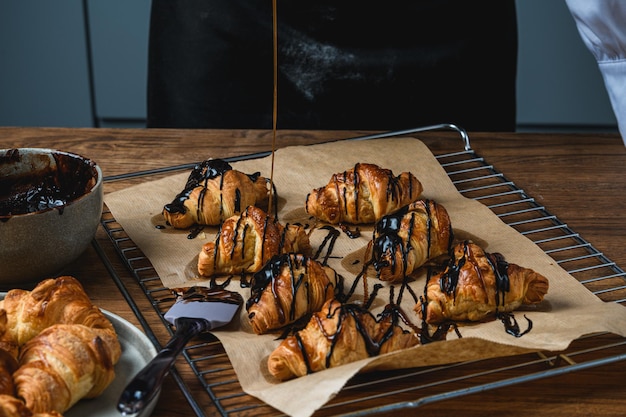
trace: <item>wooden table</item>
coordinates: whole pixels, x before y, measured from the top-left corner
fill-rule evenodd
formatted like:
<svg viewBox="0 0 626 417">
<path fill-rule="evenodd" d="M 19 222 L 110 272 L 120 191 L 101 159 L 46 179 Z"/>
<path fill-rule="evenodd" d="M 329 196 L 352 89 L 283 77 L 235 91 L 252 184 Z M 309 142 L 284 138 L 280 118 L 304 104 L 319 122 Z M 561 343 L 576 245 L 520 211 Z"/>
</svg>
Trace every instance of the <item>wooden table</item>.
<svg viewBox="0 0 626 417">
<path fill-rule="evenodd" d="M 626 266 L 626 174 L 626 150 L 619 136 L 604 134 L 543 134 L 469 133 L 472 148 L 509 179 L 619 266 Z M 78 153 L 97 161 L 107 178 L 105 194 L 159 175 L 119 180 L 118 175 L 199 161 L 206 159 L 250 154 L 271 149 L 272 133 L 267 131 L 235 130 L 138 130 L 55 128 L 0 128 L 0 148 L 23 147 L 49 147 Z M 511 416 L 547 415 L 556 416 L 623 415 L 626 405 L 626 361 L 621 360 L 611 364 L 489 390 L 422 405 L 415 410 L 398 412 L 430 415 L 494 416 L 504 414 Z M 170 336 L 135 279 L 121 260 L 107 234 L 99 229 L 95 244 L 64 272 L 78 277 L 96 304 L 116 313 L 139 327 L 141 322 L 131 310 L 101 259 L 99 249 L 110 261 L 114 272 L 121 280 L 161 344 Z M 364 135 L 372 132 L 328 131 L 278 131 L 278 146 L 311 144 Z M 168 377 L 153 416 L 192 415 L 192 410 L 172 378 Z M 463 149 L 456 133 L 442 131 L 415 134 L 437 154 Z M 206 396 L 187 364 L 181 361 L 177 364 L 179 372 L 195 396 Z M 275 415 L 274 411 L 261 407 L 232 415 Z M 208 416 L 218 412 L 208 399 L 201 401 Z M 337 407 L 319 412 L 319 415 L 339 414 L 349 409 Z M 455 387 L 462 390 L 468 386 L 461 381 Z M 617 343 L 624 343 L 622 338 L 614 338 Z M 410 395 L 402 400 L 418 399 Z M 384 391 L 390 387 L 378 387 Z M 625 347 L 617 351 L 624 353 Z"/>
</svg>

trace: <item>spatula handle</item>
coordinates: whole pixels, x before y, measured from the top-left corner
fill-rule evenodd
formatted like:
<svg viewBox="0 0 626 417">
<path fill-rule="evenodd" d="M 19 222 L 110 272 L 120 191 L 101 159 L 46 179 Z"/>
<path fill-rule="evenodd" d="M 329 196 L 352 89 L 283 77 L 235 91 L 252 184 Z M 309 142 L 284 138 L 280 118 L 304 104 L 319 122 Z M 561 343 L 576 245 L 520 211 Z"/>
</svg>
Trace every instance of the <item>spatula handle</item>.
<svg viewBox="0 0 626 417">
<path fill-rule="evenodd" d="M 125 416 L 133 415 L 143 410 L 155 396 L 161 387 L 164 378 L 168 373 L 177 356 L 183 349 L 189 340 L 193 337 L 204 331 L 210 330 L 210 323 L 202 319 L 198 319 L 178 318 L 175 324 L 176 328 L 174 336 L 156 356 L 140 371 L 126 387 L 120 396 L 117 406 L 118 411 Z"/>
</svg>

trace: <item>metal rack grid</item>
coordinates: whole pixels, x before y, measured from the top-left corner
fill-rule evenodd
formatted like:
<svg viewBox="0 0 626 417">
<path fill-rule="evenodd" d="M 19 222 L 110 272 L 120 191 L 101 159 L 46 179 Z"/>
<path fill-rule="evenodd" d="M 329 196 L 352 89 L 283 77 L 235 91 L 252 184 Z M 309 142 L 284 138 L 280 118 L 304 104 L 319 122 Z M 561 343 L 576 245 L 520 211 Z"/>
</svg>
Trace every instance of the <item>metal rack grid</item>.
<svg viewBox="0 0 626 417">
<path fill-rule="evenodd" d="M 442 366 L 384 372 L 354 377 L 336 397 L 318 411 L 316 415 L 336 415 L 337 406 L 354 411 L 342 415 L 359 416 L 374 415 L 384 412 L 416 408 L 429 403 L 577 371 L 626 360 L 626 339 L 608 334 L 601 334 L 578 339 L 564 352 L 530 354 L 492 360 L 474 361 Z M 439 125 L 417 129 L 353 138 L 357 140 L 407 135 L 428 130 L 452 129 L 458 132 L 464 143 L 464 150 L 435 156 L 461 194 L 483 203 L 507 224 L 529 238 L 593 293 L 605 302 L 626 303 L 626 272 L 490 165 L 471 148 L 467 134 L 455 125 Z M 242 391 L 234 371 L 219 341 L 210 335 L 187 346 L 182 354 L 207 393 L 207 399 L 194 398 L 178 373 L 174 370 L 172 375 L 198 416 L 218 413 L 224 416 L 265 415 L 276 415 L 281 413 Z M 161 318 L 164 326 L 172 333 L 172 329 L 162 315 L 171 305 L 170 291 L 162 283 L 149 261 L 131 240 L 109 211 L 105 210 L 101 222 L 122 259 L 126 264 Z M 114 279 L 155 345 L 160 345 L 144 319 L 137 306 L 101 249 L 96 247 Z M 387 386 L 392 382 L 395 389 L 391 391 L 382 391 L 376 387 Z M 167 171 L 188 168 L 187 166 L 165 168 Z M 266 156 L 261 153 L 247 158 Z M 458 387 L 460 382 L 465 388 L 451 388 Z M 242 157 L 229 160 L 247 159 Z"/>
</svg>

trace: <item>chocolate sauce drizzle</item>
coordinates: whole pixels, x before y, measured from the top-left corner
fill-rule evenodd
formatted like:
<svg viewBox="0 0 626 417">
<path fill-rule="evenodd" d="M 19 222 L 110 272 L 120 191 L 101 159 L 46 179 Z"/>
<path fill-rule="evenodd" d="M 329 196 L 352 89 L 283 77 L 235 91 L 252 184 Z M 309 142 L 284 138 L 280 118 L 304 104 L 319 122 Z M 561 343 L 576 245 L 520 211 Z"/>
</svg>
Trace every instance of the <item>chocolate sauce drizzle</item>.
<svg viewBox="0 0 626 417">
<path fill-rule="evenodd" d="M 399 312 L 394 305 L 388 305 L 377 319 L 367 309 L 360 305 L 348 303 L 339 303 L 337 304 L 330 304 L 326 313 L 326 318 L 331 319 L 336 316 L 338 321 L 335 334 L 324 333 L 324 336 L 331 341 L 331 346 L 326 355 L 325 362 L 326 369 L 330 367 L 333 354 L 340 335 L 349 317 L 353 319 L 358 333 L 364 342 L 369 357 L 378 355 L 383 345 L 392 337 L 394 329 L 398 326 L 399 318 Z M 370 316 L 379 323 L 383 320 L 390 322 L 383 335 L 376 339 L 367 332 L 363 316 Z M 296 335 L 299 346 L 305 356 L 305 351 L 300 339 Z M 307 373 L 312 373 L 307 360 Z M 319 329 L 323 329 L 322 324 L 318 322 Z"/>
<path fill-rule="evenodd" d="M 30 213 L 52 209 L 56 209 L 59 214 L 63 214 L 65 206 L 91 190 L 97 180 L 97 172 L 93 161 L 62 152 L 53 152 L 54 165 L 38 171 L 17 176 L 11 175 L 0 179 L 0 217 L 5 222 L 10 216 Z M 19 164 L 23 157 L 18 149 L 10 149 L 0 156 L 0 164 Z"/>
<path fill-rule="evenodd" d="M 513 314 L 509 312 L 502 312 L 498 310 L 505 304 L 506 293 L 510 291 L 510 282 L 508 274 L 508 264 L 500 253 L 484 253 L 495 276 L 496 306 L 495 317 L 503 323 L 506 332 L 516 337 L 520 337 L 529 332 L 532 328 L 532 321 L 524 316 L 528 323 L 528 327 L 525 331 L 521 331 L 517 322 Z M 478 265 L 470 248 L 468 240 L 463 242 L 463 255 L 457 259 L 453 256 L 448 262 L 440 276 L 439 281 L 439 285 L 441 290 L 448 295 L 452 295 L 455 300 L 459 277 L 460 272 L 467 261 L 474 266 L 476 272 L 480 278 L 484 285 L 486 286 L 483 274 Z M 422 317 L 425 318 L 428 301 L 427 294 L 427 288 L 432 276 L 432 269 L 429 270 L 422 300 Z M 440 326 L 442 329 L 451 324 L 447 323 Z M 424 320 L 423 327 L 425 330 L 428 326 Z M 446 331 L 438 328 L 435 333 Z"/>
<path fill-rule="evenodd" d="M 288 253 L 274 256 L 259 272 L 254 274 L 251 283 L 251 295 L 246 304 L 246 309 L 249 311 L 252 306 L 259 302 L 263 293 L 270 287 L 275 303 L 276 309 L 279 313 L 281 323 L 293 322 L 297 319 L 295 316 L 297 299 L 296 294 L 302 288 L 305 290 L 307 303 L 311 298 L 309 283 L 309 264 L 314 261 L 302 254 Z M 292 298 L 288 310 L 289 317 L 287 317 L 280 301 L 277 288 L 283 276 L 282 272 L 286 269 L 289 273 L 289 278 L 291 281 Z M 333 292 L 338 296 L 342 291 L 342 280 L 341 276 L 336 275 L 334 280 L 330 279 L 324 291 L 325 293 L 329 287 L 333 287 L 332 281 L 338 283 L 334 287 Z M 304 272 L 297 273 L 295 272 L 302 270 Z"/>
<path fill-rule="evenodd" d="M 246 250 L 245 244 L 246 242 L 246 237 L 250 227 L 246 222 L 246 219 L 252 206 L 248 206 L 239 217 L 233 231 L 232 240 L 233 244 L 229 255 L 232 260 L 238 251 L 243 254 Z M 268 214 L 265 214 L 263 229 L 263 233 L 261 237 L 261 256 L 264 260 L 268 249 L 266 246 L 268 227 L 279 227 L 278 219 Z M 215 238 L 215 249 L 213 255 L 216 264 L 219 253 L 219 248 L 222 242 L 221 238 L 223 223 L 219 228 Z M 279 245 L 276 252 L 281 254 L 285 245 L 289 224 L 286 224 L 282 229 Z M 243 273 L 240 282 L 241 287 L 246 287 L 251 284 L 245 278 L 245 273 Z"/>
<path fill-rule="evenodd" d="M 181 300 L 184 302 L 193 302 L 197 301 L 202 302 L 217 302 L 240 305 L 243 305 L 243 298 L 239 293 L 227 290 L 225 288 L 231 280 L 227 280 L 224 284 L 216 284 L 215 281 L 211 281 L 210 287 L 202 286 L 183 287 L 171 288 L 170 290 L 177 300 Z"/>
<path fill-rule="evenodd" d="M 313 255 L 313 259 L 318 259 L 325 247 L 327 248 L 326 253 L 322 261 L 322 265 L 327 265 L 330 257 L 334 248 L 334 245 L 340 234 L 338 230 L 331 226 L 326 225 L 320 228 L 329 231 L 318 248 L 317 252 Z"/>
<path fill-rule="evenodd" d="M 352 318 L 357 332 L 364 342 L 366 350 L 369 356 L 377 356 L 386 342 L 393 336 L 395 329 L 400 328 L 401 321 L 419 336 L 421 330 L 413 324 L 409 318 L 400 307 L 401 295 L 399 295 L 397 300 L 394 300 L 394 287 L 390 286 L 389 301 L 382 312 L 375 317 L 369 310 L 371 303 L 361 304 L 343 302 L 329 303 L 324 316 L 314 315 L 318 327 L 330 342 L 330 347 L 325 358 L 325 367 L 329 369 L 336 345 L 348 320 Z M 369 334 L 365 322 L 365 315 L 378 323 L 386 323 L 386 328 L 382 334 L 374 335 Z M 297 331 L 294 336 L 304 359 L 308 375 L 313 372 L 302 339 Z M 325 332 L 321 321 L 325 319 L 337 319 L 336 331 L 332 334 Z M 379 283 L 375 289 L 371 301 L 375 297 L 378 289 L 383 288 Z M 405 334 L 410 331 L 402 329 Z"/>
<path fill-rule="evenodd" d="M 348 225 L 340 223 L 339 226 L 342 231 L 343 232 L 351 239 L 355 239 L 360 237 L 361 236 L 359 227 L 355 227 L 355 229 L 351 230 Z"/>
<path fill-rule="evenodd" d="M 170 213 L 179 213 L 183 214 L 187 212 L 184 202 L 190 198 L 192 191 L 198 187 L 203 187 L 198 196 L 197 205 L 197 218 L 200 218 L 203 211 L 204 197 L 209 189 L 207 185 L 209 181 L 219 177 L 220 179 L 220 192 L 223 188 L 224 182 L 224 174 L 233 169 L 229 163 L 221 159 L 209 159 L 195 165 L 190 174 L 183 190 L 176 196 L 172 202 L 164 206 L 164 210 Z M 238 188 L 235 192 L 234 208 L 236 213 L 241 212 L 241 192 Z M 246 174 L 251 182 L 256 182 L 260 176 L 260 171 L 253 174 Z M 222 200 L 223 196 L 220 193 L 220 216 L 222 215 L 224 206 Z M 277 211 L 277 205 L 273 208 Z"/>
<path fill-rule="evenodd" d="M 427 277 L 423 296 L 420 295 L 422 323 L 420 335 L 420 343 L 424 344 L 429 343 L 434 341 L 445 340 L 448 332 L 451 327 L 453 327 L 457 333 L 457 337 L 461 338 L 462 336 L 458 330 L 458 328 L 454 322 L 450 321 L 439 324 L 432 333 L 429 330 L 429 325 L 426 321 L 428 303 L 427 290 L 428 284 L 433 274 L 433 268 L 428 268 L 427 273 Z"/>
<path fill-rule="evenodd" d="M 391 266 L 391 272 L 395 275 L 400 266 L 403 277 L 405 275 L 408 267 L 408 254 L 414 249 L 411 243 L 411 237 L 417 221 L 420 221 L 417 212 L 409 211 L 409 204 L 398 211 L 394 213 L 384 216 L 376 225 L 374 230 L 372 252 L 373 265 L 379 278 L 383 269 Z M 433 230 L 432 211 L 437 207 L 437 203 L 433 200 L 420 200 L 426 213 L 426 234 L 427 246 L 426 251 L 428 260 L 431 256 L 432 238 L 435 231 Z M 408 215 L 410 215 L 407 234 L 408 238 L 404 239 L 398 234 L 401 229 L 403 219 Z M 450 225 L 449 236 L 447 245 L 449 253 L 453 240 L 453 232 Z M 400 252 L 402 261 L 402 265 L 397 265 L 397 253 Z"/>
<path fill-rule="evenodd" d="M 351 171 L 346 170 L 342 173 L 333 175 L 331 182 L 335 184 L 336 195 L 343 197 L 338 199 L 338 203 L 341 207 L 342 201 L 344 204 L 343 211 L 346 216 L 348 213 L 348 186 L 351 185 L 353 190 L 353 196 L 355 208 L 355 222 L 359 223 L 359 206 L 358 201 L 361 184 L 361 179 L 359 173 L 360 163 L 356 163 Z M 400 200 L 402 189 L 400 182 L 401 175 L 394 176 L 391 170 L 383 170 L 387 175 L 387 182 L 386 197 L 388 201 Z M 409 180 L 409 197 L 413 196 L 413 184 Z M 340 183 L 344 185 L 340 191 Z"/>
<path fill-rule="evenodd" d="M 212 159 L 201 162 L 195 165 L 188 178 L 184 188 L 174 199 L 171 203 L 165 205 L 164 208 L 168 213 L 179 213 L 184 214 L 187 210 L 183 203 L 189 198 L 192 191 L 201 185 L 203 188 L 198 198 L 198 211 L 200 212 L 203 199 L 207 189 L 207 185 L 208 181 L 223 175 L 227 171 L 232 170 L 232 165 L 221 159 Z M 220 189 L 222 189 L 223 181 L 220 184 Z"/>
</svg>

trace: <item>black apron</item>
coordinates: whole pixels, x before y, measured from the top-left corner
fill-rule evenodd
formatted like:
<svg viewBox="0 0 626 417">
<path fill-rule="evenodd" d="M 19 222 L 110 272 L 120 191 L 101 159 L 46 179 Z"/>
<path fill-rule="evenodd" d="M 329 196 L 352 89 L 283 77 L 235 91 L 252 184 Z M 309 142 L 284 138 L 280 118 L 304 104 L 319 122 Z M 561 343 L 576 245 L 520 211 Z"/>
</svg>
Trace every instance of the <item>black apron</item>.
<svg viewBox="0 0 626 417">
<path fill-rule="evenodd" d="M 473 131 L 512 131 L 515 127 L 515 91 L 517 59 L 517 30 L 514 0 L 477 0 L 381 1 L 277 0 L 278 34 L 278 129 L 363 129 L 398 130 L 440 123 L 454 123 Z M 207 128 L 271 128 L 273 103 L 272 0 L 153 0 L 150 32 L 148 86 L 148 127 Z"/>
</svg>

